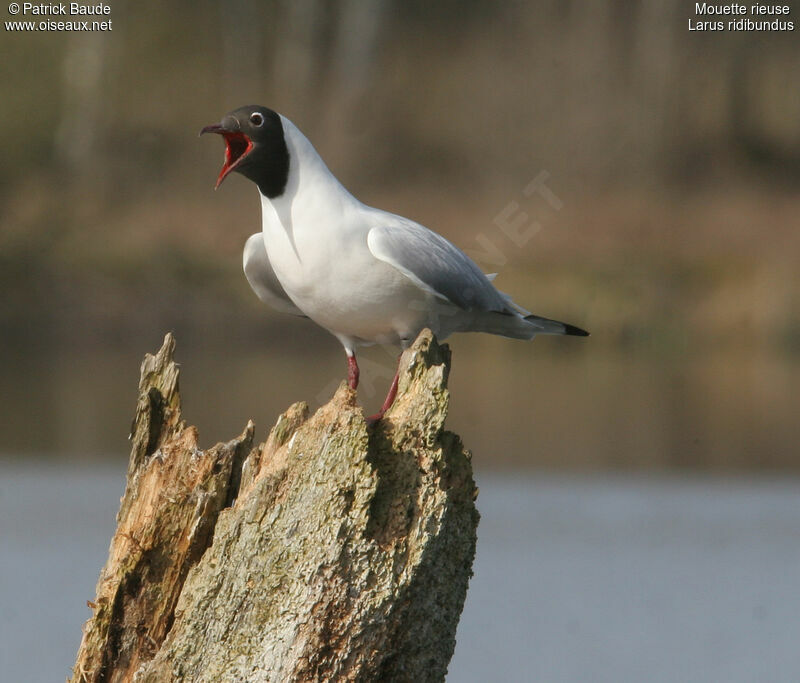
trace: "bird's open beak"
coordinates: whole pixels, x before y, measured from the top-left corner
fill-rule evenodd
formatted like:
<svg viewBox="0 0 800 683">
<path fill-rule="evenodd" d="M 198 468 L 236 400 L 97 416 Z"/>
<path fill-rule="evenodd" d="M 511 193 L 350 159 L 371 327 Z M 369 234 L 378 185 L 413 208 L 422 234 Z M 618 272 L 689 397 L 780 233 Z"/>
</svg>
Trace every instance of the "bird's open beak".
<svg viewBox="0 0 800 683">
<path fill-rule="evenodd" d="M 200 131 L 199 136 L 208 133 L 215 133 L 223 136 L 226 144 L 224 162 L 215 185 L 216 190 L 228 174 L 236 168 L 250 152 L 253 147 L 252 141 L 244 134 L 239 130 L 232 127 L 219 123 L 206 126 Z"/>
</svg>

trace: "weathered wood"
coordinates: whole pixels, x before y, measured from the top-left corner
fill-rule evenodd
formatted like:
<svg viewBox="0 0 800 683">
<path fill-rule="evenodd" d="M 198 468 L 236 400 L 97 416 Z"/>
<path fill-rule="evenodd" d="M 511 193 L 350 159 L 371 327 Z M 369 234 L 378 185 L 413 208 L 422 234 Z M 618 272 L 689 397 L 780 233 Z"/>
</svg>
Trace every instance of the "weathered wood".
<svg viewBox="0 0 800 683">
<path fill-rule="evenodd" d="M 72 681 L 234 681 L 443 680 L 455 645 L 455 631 L 464 602 L 474 554 L 478 519 L 470 459 L 457 436 L 443 430 L 448 404 L 449 351 L 425 331 L 402 359 L 398 398 L 385 419 L 369 428 L 352 392 L 343 384 L 331 401 L 310 417 L 306 404 L 296 404 L 280 417 L 265 443 L 251 449 L 252 423 L 236 440 L 199 451 L 196 430 L 182 422 L 172 339 L 169 335 L 159 353 L 143 362 L 128 481 L 108 559 L 98 585 L 93 617 L 87 623 Z"/>
<path fill-rule="evenodd" d="M 87 622 L 75 667 L 73 681 L 128 681 L 142 663 L 153 657 L 173 623 L 174 610 L 188 571 L 200 558 L 211 542 L 218 513 L 230 501 L 234 472 L 252 446 L 253 427 L 250 423 L 239 438 L 204 451 L 198 449 L 196 428 L 184 425 L 181 415 L 177 365 L 173 362 L 174 339 L 168 334 L 157 356 L 147 355 L 142 365 L 137 408 L 131 434 L 132 446 L 126 489 L 117 518 L 118 526 L 110 545 L 109 557 L 98 582 L 93 617 Z"/>
</svg>

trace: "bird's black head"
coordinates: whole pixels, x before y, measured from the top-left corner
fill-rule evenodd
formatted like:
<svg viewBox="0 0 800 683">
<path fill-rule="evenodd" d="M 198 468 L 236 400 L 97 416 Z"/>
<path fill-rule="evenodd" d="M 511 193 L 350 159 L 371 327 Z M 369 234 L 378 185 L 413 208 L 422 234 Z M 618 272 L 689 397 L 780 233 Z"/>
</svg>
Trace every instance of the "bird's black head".
<svg viewBox="0 0 800 683">
<path fill-rule="evenodd" d="M 272 110 L 261 106 L 249 105 L 237 109 L 225 115 L 219 123 L 204 127 L 199 134 L 216 133 L 224 137 L 226 145 L 224 163 L 217 180 L 217 188 L 231 171 L 237 171 L 257 184 L 262 193 L 268 197 L 275 198 L 283 193 L 288 179 L 289 169 L 289 154 L 284 135 L 284 131 L 280 116 Z"/>
</svg>

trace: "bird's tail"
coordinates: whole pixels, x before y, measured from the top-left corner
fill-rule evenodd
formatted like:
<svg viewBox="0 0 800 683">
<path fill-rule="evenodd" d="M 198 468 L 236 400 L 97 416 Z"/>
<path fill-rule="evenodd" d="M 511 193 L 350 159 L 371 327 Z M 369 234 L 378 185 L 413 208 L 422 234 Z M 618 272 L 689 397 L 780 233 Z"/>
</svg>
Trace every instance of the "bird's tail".
<svg viewBox="0 0 800 683">
<path fill-rule="evenodd" d="M 524 320 L 534 326 L 535 330 L 534 334 L 548 334 L 578 336 L 589 336 L 589 332 L 570 324 L 538 316 L 534 315 L 526 315 Z"/>
<path fill-rule="evenodd" d="M 531 339 L 538 334 L 585 336 L 590 335 L 586 331 L 570 324 L 530 314 L 524 315 L 508 311 L 510 312 L 486 312 L 476 315 L 467 329 L 471 331 L 479 331 L 519 339 Z"/>
<path fill-rule="evenodd" d="M 489 315 L 490 321 L 486 321 L 492 329 L 485 331 L 515 338 L 530 339 L 539 334 L 582 336 L 590 336 L 587 331 L 570 324 L 534 315 L 514 302 L 510 296 L 503 292 L 498 292 L 506 302 L 507 310 L 500 314 L 494 313 Z M 486 275 L 488 279 L 493 280 L 494 275 Z"/>
</svg>

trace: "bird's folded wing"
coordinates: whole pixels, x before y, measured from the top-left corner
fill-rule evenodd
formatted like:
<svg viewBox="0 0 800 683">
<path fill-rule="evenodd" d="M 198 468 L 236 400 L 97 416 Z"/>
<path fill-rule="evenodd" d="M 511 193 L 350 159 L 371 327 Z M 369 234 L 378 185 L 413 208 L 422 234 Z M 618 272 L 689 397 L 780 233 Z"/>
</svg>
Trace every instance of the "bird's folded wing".
<svg viewBox="0 0 800 683">
<path fill-rule="evenodd" d="M 368 247 L 375 257 L 393 266 L 423 290 L 430 294 L 466 310 L 509 312 L 509 304 L 506 297 L 495 289 L 490 280 L 468 256 L 444 238 L 421 225 L 397 216 L 391 216 L 384 225 L 373 227 L 368 234 Z"/>
<path fill-rule="evenodd" d="M 263 234 L 259 232 L 250 236 L 245 245 L 243 256 L 243 266 L 246 277 L 252 289 L 262 301 L 279 311 L 299 316 L 306 317 L 304 313 L 291 301 L 276 276 L 268 257 L 263 240 Z"/>
</svg>

